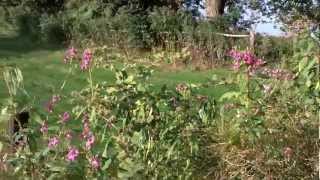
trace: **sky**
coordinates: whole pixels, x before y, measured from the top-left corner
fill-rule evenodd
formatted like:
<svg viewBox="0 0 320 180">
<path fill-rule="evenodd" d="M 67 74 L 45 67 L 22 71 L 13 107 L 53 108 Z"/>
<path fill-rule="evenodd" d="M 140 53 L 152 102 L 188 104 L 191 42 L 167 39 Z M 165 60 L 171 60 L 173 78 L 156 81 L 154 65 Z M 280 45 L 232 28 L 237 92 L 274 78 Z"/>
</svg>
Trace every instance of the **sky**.
<svg viewBox="0 0 320 180">
<path fill-rule="evenodd" d="M 266 17 L 260 17 L 265 21 L 267 21 L 267 23 L 261 23 L 257 24 L 256 31 L 260 33 L 264 33 L 270 35 L 276 36 L 280 36 L 284 34 L 284 32 L 280 30 L 280 28 L 278 24 L 273 20 L 270 19 Z M 206 14 L 205 9 L 200 9 L 201 14 L 205 15 Z M 245 16 L 249 17 L 250 12 L 247 12 L 247 16 L 246 14 Z"/>
<path fill-rule="evenodd" d="M 265 33 L 269 35 L 279 36 L 283 34 L 283 30 L 282 32 L 279 27 L 274 27 L 277 26 L 275 22 L 270 22 L 268 23 L 261 23 L 257 25 L 257 27 L 256 31 L 260 33 Z"/>
</svg>

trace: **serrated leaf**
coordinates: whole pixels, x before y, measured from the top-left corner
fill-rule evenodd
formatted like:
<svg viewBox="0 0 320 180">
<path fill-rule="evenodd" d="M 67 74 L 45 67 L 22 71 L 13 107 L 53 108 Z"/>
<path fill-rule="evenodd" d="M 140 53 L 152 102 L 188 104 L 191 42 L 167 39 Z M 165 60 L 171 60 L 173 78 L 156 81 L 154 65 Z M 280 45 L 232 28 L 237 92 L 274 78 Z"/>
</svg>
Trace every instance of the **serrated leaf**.
<svg viewBox="0 0 320 180">
<path fill-rule="evenodd" d="M 112 161 L 111 159 L 108 159 L 104 164 L 102 168 L 101 167 L 101 171 L 102 169 L 103 171 L 108 169 Z"/>
</svg>

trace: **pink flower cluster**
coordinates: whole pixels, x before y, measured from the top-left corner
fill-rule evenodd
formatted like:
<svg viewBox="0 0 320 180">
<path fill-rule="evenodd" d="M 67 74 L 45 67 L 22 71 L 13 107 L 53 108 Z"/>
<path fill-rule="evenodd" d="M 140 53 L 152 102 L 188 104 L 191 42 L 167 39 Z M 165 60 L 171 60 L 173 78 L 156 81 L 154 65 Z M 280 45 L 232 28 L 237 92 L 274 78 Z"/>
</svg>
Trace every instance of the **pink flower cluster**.
<svg viewBox="0 0 320 180">
<path fill-rule="evenodd" d="M 94 137 L 93 133 L 90 133 L 88 137 L 86 139 L 86 145 L 85 145 L 87 150 L 90 150 L 92 147 L 95 141 L 95 135 Z"/>
<path fill-rule="evenodd" d="M 87 114 L 84 115 L 83 124 L 83 128 L 82 135 L 81 133 L 82 138 L 86 140 L 85 146 L 87 150 L 90 150 L 92 147 L 95 141 L 95 137 L 93 133 L 91 132 L 89 124 L 89 118 Z"/>
<path fill-rule="evenodd" d="M 86 48 L 82 54 L 82 59 L 80 61 L 80 69 L 83 70 L 88 70 L 92 61 L 93 55 L 92 51 L 88 48 L 87 49 Z M 73 47 L 71 47 L 65 52 L 64 63 L 69 63 L 71 62 L 75 59 L 79 59 L 78 56 L 78 50 Z"/>
<path fill-rule="evenodd" d="M 246 64 L 249 68 L 249 70 L 252 70 L 257 68 L 261 66 L 266 63 L 262 60 L 263 59 L 258 58 L 253 54 L 249 51 L 238 51 L 233 49 L 233 50 L 230 51 L 229 54 L 234 60 L 235 61 L 233 67 L 235 69 L 239 69 L 242 63 Z"/>
<path fill-rule="evenodd" d="M 79 155 L 79 150 L 77 148 L 71 147 L 70 147 L 68 151 L 67 158 L 68 161 L 72 161 L 71 162 L 76 160 Z"/>
<path fill-rule="evenodd" d="M 77 55 L 77 50 L 73 47 L 70 48 L 66 51 L 64 59 L 64 63 L 67 63 L 72 61 Z"/>
<path fill-rule="evenodd" d="M 263 68 L 260 73 L 271 78 L 277 79 L 280 80 L 293 80 L 295 78 L 294 75 L 294 74 L 282 69 L 277 69 Z"/>
<path fill-rule="evenodd" d="M 73 137 L 71 132 L 69 131 L 65 133 L 65 138 L 70 141 L 70 139 L 71 141 Z"/>
<path fill-rule="evenodd" d="M 82 56 L 82 60 L 80 65 L 80 69 L 83 70 L 87 70 L 90 66 L 90 64 L 92 60 L 92 53 L 90 49 L 85 49 Z"/>
<path fill-rule="evenodd" d="M 48 102 L 47 102 L 46 106 L 46 110 L 51 113 L 53 112 L 53 109 L 56 104 L 60 101 L 60 96 L 58 95 L 53 95 L 50 101 Z"/>
<path fill-rule="evenodd" d="M 70 120 L 70 114 L 68 112 L 64 112 L 63 115 L 60 115 L 61 121 L 63 123 L 65 123 Z"/>
<path fill-rule="evenodd" d="M 57 146 L 59 143 L 59 139 L 56 137 L 51 138 L 49 139 L 48 148 L 52 149 L 53 148 L 57 147 Z"/>
<path fill-rule="evenodd" d="M 95 137 L 93 133 L 90 129 L 89 123 L 90 124 L 88 115 L 86 114 L 84 115 L 83 124 L 83 130 L 81 134 L 81 136 L 85 142 L 85 147 L 84 149 L 88 151 L 92 149 L 94 142 L 95 144 Z M 76 147 L 72 146 L 69 146 L 65 158 L 67 161 L 72 162 L 76 161 L 80 154 L 80 150 Z M 98 170 L 101 166 L 101 161 L 97 154 L 93 156 L 89 156 L 88 159 L 88 163 L 91 167 L 94 170 Z M 57 147 L 60 143 L 59 137 L 58 136 L 54 136 L 50 138 L 49 137 L 48 144 L 49 145 L 47 145 L 49 149 L 53 149 Z M 68 112 L 64 112 L 60 117 L 61 118 L 61 122 L 65 123 L 69 120 L 71 116 Z M 43 133 L 47 133 L 48 131 L 48 124 L 45 120 L 42 124 L 40 131 Z M 72 135 L 70 130 L 69 130 L 64 133 L 64 138 L 65 138 L 70 141 L 72 139 Z M 54 103 L 58 102 L 58 98 L 53 98 L 50 102 Z"/>
<path fill-rule="evenodd" d="M 92 168 L 95 169 L 99 169 L 101 165 L 100 158 L 99 160 L 98 156 L 93 156 L 93 157 L 89 159 L 89 162 Z"/>
<path fill-rule="evenodd" d="M 41 129 L 40 127 L 40 132 L 44 134 L 48 132 L 48 125 L 47 121 L 44 121 L 42 124 Z"/>
</svg>

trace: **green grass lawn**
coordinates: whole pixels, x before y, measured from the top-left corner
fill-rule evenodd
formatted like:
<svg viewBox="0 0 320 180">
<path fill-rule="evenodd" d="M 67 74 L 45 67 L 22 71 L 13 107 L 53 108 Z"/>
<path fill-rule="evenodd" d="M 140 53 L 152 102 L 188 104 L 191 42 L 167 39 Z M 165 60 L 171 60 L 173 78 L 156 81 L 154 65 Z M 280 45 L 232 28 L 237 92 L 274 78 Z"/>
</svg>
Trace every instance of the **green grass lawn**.
<svg viewBox="0 0 320 180">
<path fill-rule="evenodd" d="M 82 72 L 79 71 L 69 77 L 65 87 L 61 92 L 59 90 L 64 80 L 67 76 L 69 67 L 63 63 L 64 48 L 51 45 L 46 45 L 35 43 L 29 39 L 21 37 L 0 37 L 0 65 L 16 66 L 21 69 L 24 77 L 24 85 L 31 98 L 35 100 L 35 104 L 40 106 L 44 104 L 53 93 L 60 93 L 67 94 L 74 90 L 81 90 L 86 84 L 86 75 Z M 154 71 L 151 81 L 155 88 L 159 88 L 163 85 L 166 85 L 170 88 L 174 88 L 176 84 L 185 82 L 197 84 L 206 82 L 215 74 L 224 78 L 227 75 L 228 71 L 223 69 L 210 70 L 206 71 L 193 71 L 189 69 L 181 70 L 175 72 L 162 70 L 160 68 Z M 102 81 L 113 82 L 115 78 L 114 72 L 104 69 L 94 69 L 93 76 L 95 81 Z M 231 87 L 225 86 L 217 86 L 213 88 L 203 88 L 198 91 L 200 93 L 218 98 L 220 96 Z M 9 95 L 7 91 L 3 80 L 0 81 L 0 99 L 4 99 Z"/>
</svg>

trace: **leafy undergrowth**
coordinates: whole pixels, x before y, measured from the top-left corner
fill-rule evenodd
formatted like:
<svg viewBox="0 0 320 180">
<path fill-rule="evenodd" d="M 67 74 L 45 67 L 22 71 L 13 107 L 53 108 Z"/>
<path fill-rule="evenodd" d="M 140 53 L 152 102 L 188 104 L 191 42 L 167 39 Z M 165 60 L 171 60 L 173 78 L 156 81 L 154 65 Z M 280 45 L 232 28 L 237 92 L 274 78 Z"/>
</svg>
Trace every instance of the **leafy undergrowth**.
<svg viewBox="0 0 320 180">
<path fill-rule="evenodd" d="M 28 127 L 13 135 L 19 145 L 15 145 L 15 153 L 7 152 L 2 147 L 3 153 L 0 170 L 17 177 L 28 177 L 36 179 L 159 179 L 317 179 L 318 146 L 319 90 L 320 90 L 318 53 L 317 48 L 306 36 L 298 40 L 294 56 L 288 70 L 270 67 L 248 51 L 232 51 L 232 55 L 235 59 L 235 73 L 225 69 L 202 72 L 193 72 L 188 70 L 173 72 L 132 64 L 124 64 L 113 61 L 104 61 L 106 54 L 98 48 L 94 47 L 87 48 L 83 51 L 70 48 L 65 55 L 65 65 L 61 52 L 49 53 L 45 51 L 23 55 L 23 58 L 11 58 L 6 60 L 4 71 L 4 83 L 0 85 L 1 89 L 8 89 L 10 93 L 2 93 L 1 97 L 6 99 L 1 105 L 1 123 L 23 110 L 29 111 L 31 116 Z M 22 141 L 26 136 L 29 141 Z"/>
</svg>

